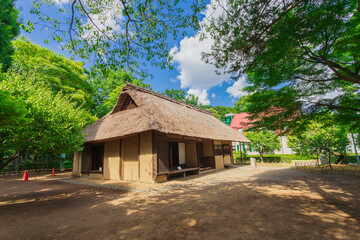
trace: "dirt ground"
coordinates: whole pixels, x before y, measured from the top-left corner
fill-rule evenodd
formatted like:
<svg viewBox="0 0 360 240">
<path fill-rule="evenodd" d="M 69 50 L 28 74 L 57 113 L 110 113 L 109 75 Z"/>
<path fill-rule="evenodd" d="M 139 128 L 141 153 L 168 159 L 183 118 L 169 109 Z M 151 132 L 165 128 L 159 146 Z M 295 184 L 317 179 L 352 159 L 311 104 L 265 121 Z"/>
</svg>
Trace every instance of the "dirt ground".
<svg viewBox="0 0 360 240">
<path fill-rule="evenodd" d="M 356 176 L 332 175 L 295 170 L 287 168 L 261 167 L 254 170 L 249 167 L 241 167 L 183 179 L 160 186 L 151 192 L 133 192 L 56 181 L 67 176 L 59 176 L 55 179 L 48 176 L 33 178 L 28 182 L 23 182 L 18 178 L 0 178 L 0 239 L 360 239 L 360 177 Z"/>
</svg>

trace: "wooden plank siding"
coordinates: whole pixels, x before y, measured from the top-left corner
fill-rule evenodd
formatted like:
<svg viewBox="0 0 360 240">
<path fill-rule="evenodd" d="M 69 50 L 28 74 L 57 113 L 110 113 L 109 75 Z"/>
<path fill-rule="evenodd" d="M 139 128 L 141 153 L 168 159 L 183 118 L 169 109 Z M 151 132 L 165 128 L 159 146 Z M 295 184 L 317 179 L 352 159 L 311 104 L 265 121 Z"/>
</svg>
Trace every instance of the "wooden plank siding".
<svg viewBox="0 0 360 240">
<path fill-rule="evenodd" d="M 169 171 L 169 145 L 167 140 L 158 140 L 157 143 L 157 150 L 158 168 L 158 172 L 162 172 Z"/>
<path fill-rule="evenodd" d="M 90 169 L 91 153 L 91 145 L 89 144 L 85 144 L 84 148 L 82 152 L 82 158 L 81 169 L 81 173 L 85 173 L 89 174 Z"/>
</svg>

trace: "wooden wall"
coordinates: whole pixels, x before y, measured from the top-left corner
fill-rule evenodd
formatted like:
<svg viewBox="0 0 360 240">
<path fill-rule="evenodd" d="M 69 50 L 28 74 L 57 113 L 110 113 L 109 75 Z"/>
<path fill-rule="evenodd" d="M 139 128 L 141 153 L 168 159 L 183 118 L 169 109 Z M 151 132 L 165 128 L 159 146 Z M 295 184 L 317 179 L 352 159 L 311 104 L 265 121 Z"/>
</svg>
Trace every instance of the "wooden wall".
<svg viewBox="0 0 360 240">
<path fill-rule="evenodd" d="M 224 167 L 224 158 L 222 148 L 222 142 L 220 141 L 214 141 L 214 147 L 215 163 L 215 169 L 223 169 Z"/>
<path fill-rule="evenodd" d="M 120 180 L 120 176 L 119 172 L 120 168 L 120 140 L 118 139 L 119 140 L 110 141 L 105 143 L 104 150 L 103 172 L 103 178 L 105 179 L 116 180 Z"/>
<path fill-rule="evenodd" d="M 214 156 L 213 153 L 213 141 L 208 139 L 204 139 L 203 142 L 203 151 L 204 157 L 210 157 Z"/>
<path fill-rule="evenodd" d="M 198 167 L 197 153 L 196 142 L 186 142 L 186 166 L 189 167 Z"/>
<path fill-rule="evenodd" d="M 140 181 L 143 182 L 153 182 L 153 165 L 152 144 L 152 132 L 145 132 L 140 135 L 140 153 L 139 157 L 140 165 Z"/>
<path fill-rule="evenodd" d="M 124 143 L 124 149 L 123 147 L 124 154 L 123 163 L 122 168 L 123 166 L 123 179 L 126 180 L 139 180 L 139 164 L 138 160 L 139 148 L 139 136 L 134 136 L 123 139 Z"/>
<path fill-rule="evenodd" d="M 91 155 L 91 145 L 89 144 L 85 144 L 84 148 L 82 152 L 82 155 L 81 160 L 82 158 L 81 165 L 81 173 L 85 173 L 89 174 L 90 165 Z"/>
<path fill-rule="evenodd" d="M 170 171 L 169 170 L 170 167 L 169 162 L 169 145 L 167 140 L 157 140 L 157 155 L 158 173 Z"/>
<path fill-rule="evenodd" d="M 81 169 L 82 155 L 82 151 L 76 151 L 78 152 L 74 152 L 73 163 L 73 168 L 72 175 L 75 176 L 81 176 Z"/>
</svg>

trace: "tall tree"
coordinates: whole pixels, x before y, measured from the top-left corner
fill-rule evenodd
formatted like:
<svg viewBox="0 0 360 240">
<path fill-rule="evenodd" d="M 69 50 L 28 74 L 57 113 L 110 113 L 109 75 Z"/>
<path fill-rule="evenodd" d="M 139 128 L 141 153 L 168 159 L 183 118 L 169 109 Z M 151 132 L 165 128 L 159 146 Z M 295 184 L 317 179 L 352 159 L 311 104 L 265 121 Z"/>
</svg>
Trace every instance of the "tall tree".
<svg viewBox="0 0 360 240">
<path fill-rule="evenodd" d="M 220 120 L 226 115 L 224 114 L 233 113 L 237 113 L 237 111 L 233 108 L 231 107 L 219 106 L 201 105 L 200 107 L 208 110 L 214 113 L 212 114 Z"/>
<path fill-rule="evenodd" d="M 54 96 L 53 92 L 43 83 L 35 79 L 36 77 L 30 74 L 24 74 L 17 70 L 10 70 L 6 75 L 0 74 L 0 94 L 1 98 L 0 105 L 0 169 L 4 168 L 7 164 L 13 160 L 21 154 L 29 154 L 38 155 L 45 154 L 57 154 L 79 150 L 84 142 L 84 137 L 82 133 L 82 129 L 88 122 L 87 112 L 80 108 L 75 106 L 75 103 L 71 102 L 68 96 L 65 96 L 60 92 Z"/>
<path fill-rule="evenodd" d="M 278 119 L 288 120 L 290 116 L 315 113 L 323 109 L 332 111 L 343 116 L 350 116 L 355 122 L 359 120 L 360 99 L 360 19 L 359 4 L 357 0 L 277 0 L 263 1 L 227 0 L 225 5 L 220 5 L 224 10 L 224 14 L 210 24 L 208 30 L 214 39 L 213 52 L 204 55 L 206 59 L 225 71 L 231 73 L 236 78 L 243 74 L 247 74 L 249 86 L 245 89 L 252 94 L 247 99 L 250 103 L 247 109 L 255 119 L 261 113 L 271 111 L 272 107 L 284 109 L 283 113 L 278 113 Z"/>
<path fill-rule="evenodd" d="M 337 124 L 333 116 L 329 115 L 325 118 L 318 118 L 309 122 L 306 125 L 300 124 L 298 128 L 293 129 L 289 137 L 289 146 L 293 149 L 298 153 L 303 154 L 316 154 L 318 160 L 320 154 L 324 154 L 328 157 L 330 168 L 331 166 L 330 159 L 335 153 L 342 154 L 346 154 L 346 146 L 351 143 L 348 138 L 346 128 Z"/>
<path fill-rule="evenodd" d="M 48 49 L 32 43 L 23 37 L 22 37 L 15 40 L 13 43 L 15 51 L 12 57 L 23 73 L 30 73 L 35 76 L 34 80 L 42 82 L 47 86 L 50 87 L 54 94 L 56 94 L 60 91 L 69 96 L 77 105 L 89 110 L 95 105 L 91 95 L 92 91 L 91 85 L 87 81 L 82 62 L 76 62 L 69 59 Z"/>
<path fill-rule="evenodd" d="M 211 112 L 213 116 L 214 116 L 220 120 L 222 120 L 223 115 L 220 114 L 219 110 L 224 110 L 222 109 L 227 107 L 219 106 L 214 107 L 209 105 L 205 105 L 199 104 L 198 97 L 192 94 L 185 94 L 187 93 L 183 90 L 167 89 L 166 89 L 164 93 L 163 94 L 167 96 L 177 100 L 183 102 L 187 103 L 191 105 L 205 109 Z"/>
<path fill-rule="evenodd" d="M 240 113 L 241 112 L 246 112 L 248 111 L 247 106 L 249 103 L 248 98 L 249 98 L 248 94 L 247 96 L 243 96 L 239 98 L 237 102 L 236 102 L 234 107 L 235 111 Z"/>
<path fill-rule="evenodd" d="M 166 89 L 164 93 L 163 94 L 176 100 L 187 103 L 194 106 L 199 106 L 198 97 L 192 94 L 185 94 L 187 93 L 183 90 L 167 89 Z"/>
<path fill-rule="evenodd" d="M 31 12 L 39 16 L 40 25 L 45 25 L 54 40 L 65 43 L 61 47 L 83 58 L 96 57 L 97 65 L 104 67 L 111 65 L 134 72 L 139 70 L 139 66 L 148 63 L 163 67 L 167 65 L 167 60 L 170 40 L 185 36 L 189 28 L 199 29 L 199 17 L 205 6 L 205 0 L 172 1 L 168 0 L 156 0 L 152 1 L 144 0 L 139 1 L 121 0 L 105 0 L 101 1 L 85 0 L 77 0 L 65 1 L 60 4 L 58 0 L 33 0 Z M 58 18 L 45 14 L 45 10 L 50 4 L 57 8 L 62 15 Z M 30 21 L 25 29 L 31 32 L 37 25 Z"/>
<path fill-rule="evenodd" d="M 254 148 L 259 152 L 261 160 L 262 163 L 263 161 L 263 155 L 267 153 L 273 153 L 274 150 L 280 149 L 281 145 L 280 146 L 280 141 L 277 135 L 269 131 L 263 130 L 264 131 L 258 130 L 254 130 L 256 131 L 250 131 L 245 133 L 245 136 L 252 142 L 248 145 Z"/>
<path fill-rule="evenodd" d="M 0 17 L 0 69 L 7 70 L 11 65 L 11 56 L 14 50 L 11 41 L 19 34 L 20 26 L 18 19 L 18 11 L 14 5 L 15 0 L 1 0 Z"/>
</svg>

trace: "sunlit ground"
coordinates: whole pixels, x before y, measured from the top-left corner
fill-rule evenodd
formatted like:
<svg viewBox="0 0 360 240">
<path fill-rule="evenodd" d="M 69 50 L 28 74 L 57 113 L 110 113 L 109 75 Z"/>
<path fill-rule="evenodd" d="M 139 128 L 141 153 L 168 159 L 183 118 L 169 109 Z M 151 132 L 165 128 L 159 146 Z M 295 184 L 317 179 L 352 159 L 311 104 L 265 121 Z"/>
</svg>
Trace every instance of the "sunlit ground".
<svg viewBox="0 0 360 240">
<path fill-rule="evenodd" d="M 143 184 L 123 185 L 140 190 L 133 192 L 123 190 L 60 182 L 49 176 L 30 178 L 28 183 L 16 178 L 4 178 L 0 180 L 0 239 L 34 239 L 45 238 L 68 239 L 217 239 L 360 239 L 360 177 L 317 173 L 277 167 L 261 167 L 254 169 L 247 167 L 238 168 L 178 179 L 150 187 L 151 191 L 145 191 L 150 185 Z M 64 175 L 55 177 L 57 180 L 69 177 Z M 100 185 L 106 182 L 95 180 L 92 182 Z M 122 186 L 121 183 L 108 182 L 108 184 Z"/>
</svg>

